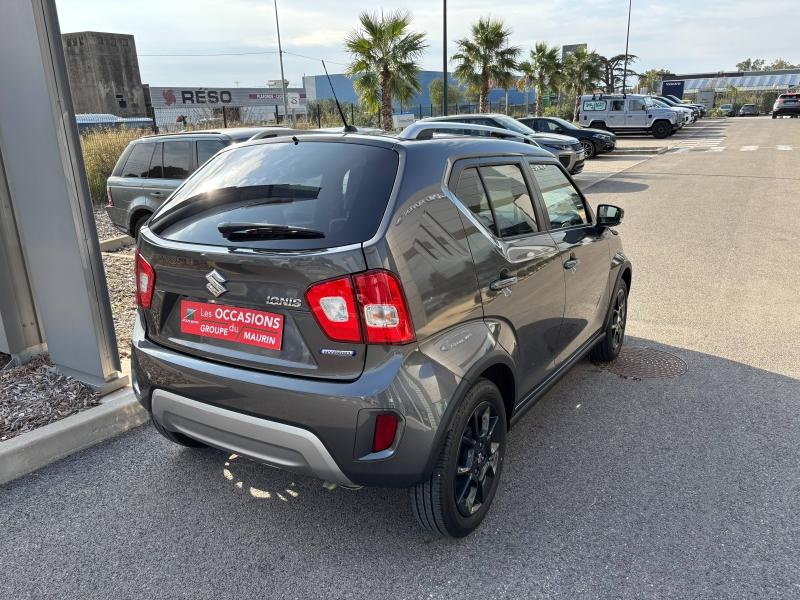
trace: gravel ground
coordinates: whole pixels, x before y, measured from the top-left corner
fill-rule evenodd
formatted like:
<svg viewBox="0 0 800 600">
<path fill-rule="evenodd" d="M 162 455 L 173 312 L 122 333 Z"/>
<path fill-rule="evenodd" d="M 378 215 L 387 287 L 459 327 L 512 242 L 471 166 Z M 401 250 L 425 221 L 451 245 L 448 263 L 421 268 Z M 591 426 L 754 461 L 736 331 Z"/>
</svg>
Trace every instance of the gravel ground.
<svg viewBox="0 0 800 600">
<path fill-rule="evenodd" d="M 45 425 L 99 404 L 100 397 L 78 381 L 66 377 L 55 372 L 47 355 L 41 355 L 25 365 L 0 372 L 0 442 Z"/>
<path fill-rule="evenodd" d="M 120 357 L 124 359 L 130 357 L 130 342 L 136 309 L 135 302 L 134 259 L 134 252 L 130 247 L 116 252 L 103 253 L 103 258 L 112 312 Z"/>
<path fill-rule="evenodd" d="M 113 225 L 104 209 L 96 206 L 94 209 L 94 216 L 99 240 L 104 240 L 117 237 L 124 234 Z"/>
</svg>

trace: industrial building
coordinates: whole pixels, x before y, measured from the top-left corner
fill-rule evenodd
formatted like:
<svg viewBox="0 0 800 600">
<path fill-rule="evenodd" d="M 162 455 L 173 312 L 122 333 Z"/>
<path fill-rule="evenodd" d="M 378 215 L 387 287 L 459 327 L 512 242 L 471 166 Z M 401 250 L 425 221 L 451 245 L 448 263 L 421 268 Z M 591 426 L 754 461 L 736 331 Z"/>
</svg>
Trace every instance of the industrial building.
<svg viewBox="0 0 800 600">
<path fill-rule="evenodd" d="M 725 92 L 728 88 L 733 87 L 742 92 L 782 92 L 800 87 L 800 69 L 789 69 L 787 70 L 763 71 L 701 73 L 664 76 L 662 83 L 662 89 L 664 93 L 670 93 L 680 97 L 684 94 L 695 94 L 699 92 Z"/>
<path fill-rule="evenodd" d="M 87 31 L 82 32 L 63 34 L 62 39 L 70 85 L 70 89 L 76 113 L 108 113 L 123 117 L 146 116 L 145 98 L 138 63 L 134 35 Z"/>
</svg>

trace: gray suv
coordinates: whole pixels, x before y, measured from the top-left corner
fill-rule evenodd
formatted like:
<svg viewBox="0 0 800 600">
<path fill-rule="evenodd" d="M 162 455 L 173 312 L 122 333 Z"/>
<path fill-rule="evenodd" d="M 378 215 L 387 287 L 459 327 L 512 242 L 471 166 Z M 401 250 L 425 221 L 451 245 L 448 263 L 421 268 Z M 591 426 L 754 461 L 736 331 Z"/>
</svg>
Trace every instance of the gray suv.
<svg viewBox="0 0 800 600">
<path fill-rule="evenodd" d="M 285 134 L 286 128 L 257 127 L 253 128 L 234 128 L 148 136 L 131 142 L 120 156 L 107 182 L 107 204 L 105 208 L 113 224 L 126 234 L 136 237 L 141 227 L 170 194 L 195 170 L 221 149 L 233 143 L 245 141 L 255 135 L 273 130 Z"/>
<path fill-rule="evenodd" d="M 437 134 L 420 125 L 396 137 L 349 134 L 319 134 L 252 141 L 222 150 L 188 179 L 140 231 L 135 262 L 137 311 L 132 342 L 132 384 L 139 401 L 152 415 L 154 426 L 169 440 L 189 447 L 207 445 L 344 486 L 410 487 L 411 506 L 422 526 L 441 536 L 464 537 L 481 523 L 499 486 L 509 428 L 575 363 L 588 354 L 605 361 L 615 358 L 623 342 L 632 269 L 614 227 L 621 222 L 622 209 L 601 204 L 596 215 L 561 164 L 544 150 L 517 141 Z"/>
</svg>

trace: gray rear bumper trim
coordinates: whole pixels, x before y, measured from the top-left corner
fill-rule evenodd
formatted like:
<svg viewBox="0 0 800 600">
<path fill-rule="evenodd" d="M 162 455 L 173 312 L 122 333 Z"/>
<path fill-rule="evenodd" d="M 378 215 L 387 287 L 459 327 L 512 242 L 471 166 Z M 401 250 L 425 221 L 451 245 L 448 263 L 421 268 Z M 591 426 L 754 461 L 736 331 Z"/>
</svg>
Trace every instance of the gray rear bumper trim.
<svg viewBox="0 0 800 600">
<path fill-rule="evenodd" d="M 311 432 L 304 429 L 223 409 L 203 403 L 163 390 L 154 390 L 152 396 L 152 413 L 154 418 L 168 430 L 177 432 L 212 446 L 246 456 L 269 465 L 317 477 L 340 485 L 356 487 L 342 472 L 319 438 Z"/>
</svg>

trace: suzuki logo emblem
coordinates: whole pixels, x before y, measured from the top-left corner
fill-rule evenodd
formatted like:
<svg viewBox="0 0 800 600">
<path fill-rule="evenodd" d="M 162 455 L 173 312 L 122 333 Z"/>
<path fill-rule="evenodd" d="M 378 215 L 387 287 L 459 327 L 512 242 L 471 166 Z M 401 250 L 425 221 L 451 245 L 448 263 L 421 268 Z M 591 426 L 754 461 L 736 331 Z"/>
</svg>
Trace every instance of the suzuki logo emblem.
<svg viewBox="0 0 800 600">
<path fill-rule="evenodd" d="M 218 271 L 213 270 L 205 276 L 207 281 L 206 288 L 210 293 L 216 297 L 219 297 L 228 291 L 224 284 L 226 280 Z"/>
</svg>

